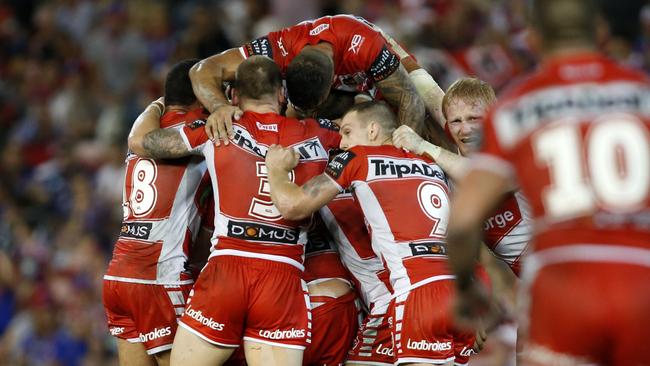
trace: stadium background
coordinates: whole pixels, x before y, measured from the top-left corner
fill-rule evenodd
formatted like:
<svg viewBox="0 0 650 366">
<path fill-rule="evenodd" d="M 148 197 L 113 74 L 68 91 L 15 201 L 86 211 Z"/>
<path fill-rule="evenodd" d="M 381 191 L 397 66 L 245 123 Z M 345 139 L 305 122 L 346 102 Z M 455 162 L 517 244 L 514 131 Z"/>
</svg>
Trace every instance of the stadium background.
<svg viewBox="0 0 650 366">
<path fill-rule="evenodd" d="M 526 43 L 524 0 L 242 0 L 210 1 L 0 0 L 0 365 L 117 365 L 114 343 L 106 328 L 101 300 L 101 280 L 119 230 L 121 217 L 121 186 L 126 139 L 132 121 L 147 103 L 161 95 L 164 76 L 169 66 L 180 59 L 194 57 L 203 58 L 279 28 L 323 15 L 350 13 L 362 16 L 378 25 L 413 51 L 444 89 L 459 76 L 473 74 L 491 83 L 498 90 L 537 62 Z M 619 60 L 650 72 L 650 0 L 605 1 L 607 20 L 602 22 L 599 37 L 604 51 Z M 500 354 L 512 350 L 512 339 L 506 329 L 502 336 L 491 337 L 492 349 L 471 365 L 491 365 Z M 507 279 L 496 284 L 504 298 L 514 298 Z"/>
</svg>

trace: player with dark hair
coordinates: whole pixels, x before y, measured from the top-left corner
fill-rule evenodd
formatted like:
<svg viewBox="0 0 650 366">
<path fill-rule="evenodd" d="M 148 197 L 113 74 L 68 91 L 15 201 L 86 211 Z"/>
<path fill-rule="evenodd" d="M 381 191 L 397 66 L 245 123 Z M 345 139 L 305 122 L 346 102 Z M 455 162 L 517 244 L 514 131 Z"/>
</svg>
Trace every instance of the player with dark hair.
<svg viewBox="0 0 650 366">
<path fill-rule="evenodd" d="M 539 69 L 508 90 L 488 113 L 482 150 L 475 158 L 470 171 L 460 184 L 452 208 L 449 230 L 450 262 L 456 274 L 461 315 L 475 320 L 485 309 L 486 302 L 480 284 L 473 280 L 473 265 L 479 244 L 483 222 L 516 180 L 529 200 L 535 225 L 534 248 L 524 263 L 522 279 L 528 294 L 528 340 L 523 357 L 526 365 L 650 365 L 647 341 L 650 336 L 650 225 L 650 116 L 647 106 L 650 102 L 650 84 L 646 74 L 617 65 L 597 52 L 596 37 L 597 6 L 594 0 L 537 0 L 532 2 L 533 35 L 537 38 L 543 52 L 543 63 Z"/>
<path fill-rule="evenodd" d="M 331 160 L 326 171 L 301 186 L 288 180 L 287 175 L 299 159 L 292 150 L 272 145 L 267 154 L 266 159 L 273 202 L 286 219 L 299 219 L 309 215 L 329 202 L 340 192 L 347 188 L 351 189 L 361 208 L 370 230 L 373 249 L 383 260 L 389 271 L 393 297 L 389 311 L 395 364 L 439 364 L 450 365 L 467 363 L 475 335 L 454 329 L 450 304 L 453 278 L 447 271 L 445 235 L 449 200 L 446 178 L 442 170 L 428 159 L 392 146 L 391 136 L 397 125 L 397 120 L 385 103 L 371 101 L 356 105 L 343 116 L 340 128 L 342 153 Z"/>
<path fill-rule="evenodd" d="M 232 133 L 227 126 L 242 113 L 240 109 L 228 104 L 220 84 L 233 74 L 237 66 L 245 59 L 253 55 L 264 55 L 274 59 L 286 78 L 289 100 L 297 109 L 311 114 L 328 99 L 330 88 L 352 91 L 373 91 L 375 85 L 385 100 L 398 111 L 400 124 L 406 124 L 418 131 L 422 130 L 425 111 L 423 103 L 397 56 L 377 29 L 363 19 L 348 15 L 336 15 L 323 17 L 274 32 L 252 41 L 237 49 L 231 49 L 203 60 L 193 68 L 190 74 L 195 92 L 200 100 L 212 114 L 208 121 L 208 133 L 211 138 L 227 140 Z"/>
<path fill-rule="evenodd" d="M 197 157 L 175 160 L 153 160 L 129 152 L 126 159 L 126 170 L 124 188 L 124 218 L 119 237 L 115 245 L 113 256 L 104 277 L 103 298 L 110 333 L 117 338 L 119 360 L 121 365 L 168 365 L 171 347 L 177 327 L 177 319 L 183 312 L 193 281 L 189 268 L 190 249 L 194 253 L 200 221 L 197 199 L 206 185 L 206 166 L 203 159 Z M 173 66 L 166 77 L 164 103 L 156 101 L 146 109 L 161 120 L 161 128 L 171 130 L 205 117 L 204 110 L 193 94 L 187 71 L 199 60 L 184 60 Z M 143 120 L 137 119 L 130 136 L 130 146 L 140 143 L 142 136 L 135 132 Z"/>
<path fill-rule="evenodd" d="M 340 139 L 337 133 L 314 120 L 300 121 L 278 115 L 284 97 L 279 68 L 270 58 L 256 55 L 241 63 L 237 69 L 233 101 L 246 112 L 233 126 L 234 134 L 231 145 L 218 148 L 208 139 L 203 119 L 178 131 L 158 129 L 155 122 L 143 127 L 141 132 L 146 132 L 140 154 L 158 158 L 171 158 L 196 154 L 205 155 L 214 190 L 215 220 L 212 252 L 195 285 L 175 340 L 171 360 L 173 365 L 222 365 L 243 340 L 246 362 L 250 365 L 301 365 L 304 348 L 310 343 L 311 317 L 306 285 L 302 278 L 304 245 L 307 238 L 304 220 L 285 220 L 271 203 L 264 157 L 269 145 L 278 143 L 296 149 L 301 155 L 301 162 L 291 173 L 292 179 L 302 182 L 321 172 L 326 165 L 330 149 L 336 148 Z"/>
</svg>

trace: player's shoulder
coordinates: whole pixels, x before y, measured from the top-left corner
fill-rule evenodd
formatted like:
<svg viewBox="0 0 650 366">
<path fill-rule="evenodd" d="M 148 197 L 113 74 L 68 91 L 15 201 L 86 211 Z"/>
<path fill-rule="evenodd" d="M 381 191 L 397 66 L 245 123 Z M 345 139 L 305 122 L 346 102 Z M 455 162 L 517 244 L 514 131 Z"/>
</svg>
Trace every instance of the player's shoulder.
<svg viewBox="0 0 650 366">
<path fill-rule="evenodd" d="M 184 125 L 192 129 L 196 129 L 205 125 L 208 115 L 206 111 L 202 108 L 199 108 L 187 111 L 179 111 L 175 110 L 166 112 L 161 118 L 161 128 L 181 127 Z"/>
<path fill-rule="evenodd" d="M 330 131 L 337 132 L 339 131 L 338 125 L 331 120 L 323 118 L 319 118 L 315 119 L 310 118 L 303 120 L 304 125 L 310 129 Z"/>
</svg>

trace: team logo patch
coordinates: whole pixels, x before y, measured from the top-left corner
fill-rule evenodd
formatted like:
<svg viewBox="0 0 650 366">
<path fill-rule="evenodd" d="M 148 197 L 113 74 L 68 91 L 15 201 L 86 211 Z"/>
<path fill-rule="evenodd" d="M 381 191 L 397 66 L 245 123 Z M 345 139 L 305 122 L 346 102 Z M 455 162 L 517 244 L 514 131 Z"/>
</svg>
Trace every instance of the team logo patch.
<svg viewBox="0 0 650 366">
<path fill-rule="evenodd" d="M 229 237 L 252 241 L 257 241 L 284 244 L 297 244 L 299 237 L 299 230 L 295 229 L 288 229 L 251 222 L 234 221 L 230 220 L 227 225 Z"/>
<path fill-rule="evenodd" d="M 247 56 L 257 55 L 261 55 L 266 56 L 273 59 L 273 53 L 270 41 L 269 42 L 268 37 L 262 37 L 256 39 L 245 45 L 245 49 Z"/>
<path fill-rule="evenodd" d="M 447 251 L 445 243 L 408 243 L 411 250 L 413 256 L 426 255 L 447 255 Z"/>
<path fill-rule="evenodd" d="M 335 131 L 339 131 L 339 128 L 337 124 L 328 119 L 322 118 L 317 119 L 317 120 L 320 126 L 323 128 Z"/>
<path fill-rule="evenodd" d="M 206 125 L 206 121 L 204 120 L 198 119 L 200 120 L 196 120 L 188 124 L 188 127 L 193 130 L 195 130 Z"/>
<path fill-rule="evenodd" d="M 352 159 L 357 155 L 350 151 L 346 151 L 336 156 L 329 162 L 325 171 L 326 173 L 336 179 L 340 176 L 343 170 Z"/>
<path fill-rule="evenodd" d="M 121 227 L 120 234 L 121 237 L 127 237 L 145 240 L 149 238 L 151 230 L 153 223 L 144 223 L 134 222 L 132 223 L 123 223 Z"/>
<path fill-rule="evenodd" d="M 398 56 L 387 48 L 385 44 L 381 51 L 374 61 L 369 70 L 369 74 L 375 82 L 383 80 L 389 76 L 398 68 L 400 64 L 400 60 Z"/>
</svg>

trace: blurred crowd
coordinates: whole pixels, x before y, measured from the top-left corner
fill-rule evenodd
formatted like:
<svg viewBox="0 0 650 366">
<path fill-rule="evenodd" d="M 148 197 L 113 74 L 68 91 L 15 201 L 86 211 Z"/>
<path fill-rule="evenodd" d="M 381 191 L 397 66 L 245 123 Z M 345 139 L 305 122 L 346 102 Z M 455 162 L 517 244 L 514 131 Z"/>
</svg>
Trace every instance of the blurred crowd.
<svg viewBox="0 0 650 366">
<path fill-rule="evenodd" d="M 413 52 L 444 89 L 458 77 L 472 74 L 489 82 L 498 90 L 538 62 L 526 33 L 525 0 L 215 0 L 211 1 L 103 0 L 0 0 L 0 365 L 116 365 L 115 345 L 106 328 L 101 298 L 101 279 L 120 228 L 123 169 L 127 135 L 132 122 L 147 103 L 161 95 L 166 70 L 178 60 L 194 57 L 204 58 L 279 28 L 319 16 L 343 13 L 360 15 L 378 25 Z M 618 2 L 604 1 L 606 7 L 599 37 L 603 50 L 620 61 L 650 71 L 650 1 L 632 0 Z M 514 331 L 505 327 L 496 338 L 507 351 L 514 348 Z M 495 351 L 484 357 L 506 357 Z M 477 358 L 473 365 L 493 363 Z"/>
</svg>

